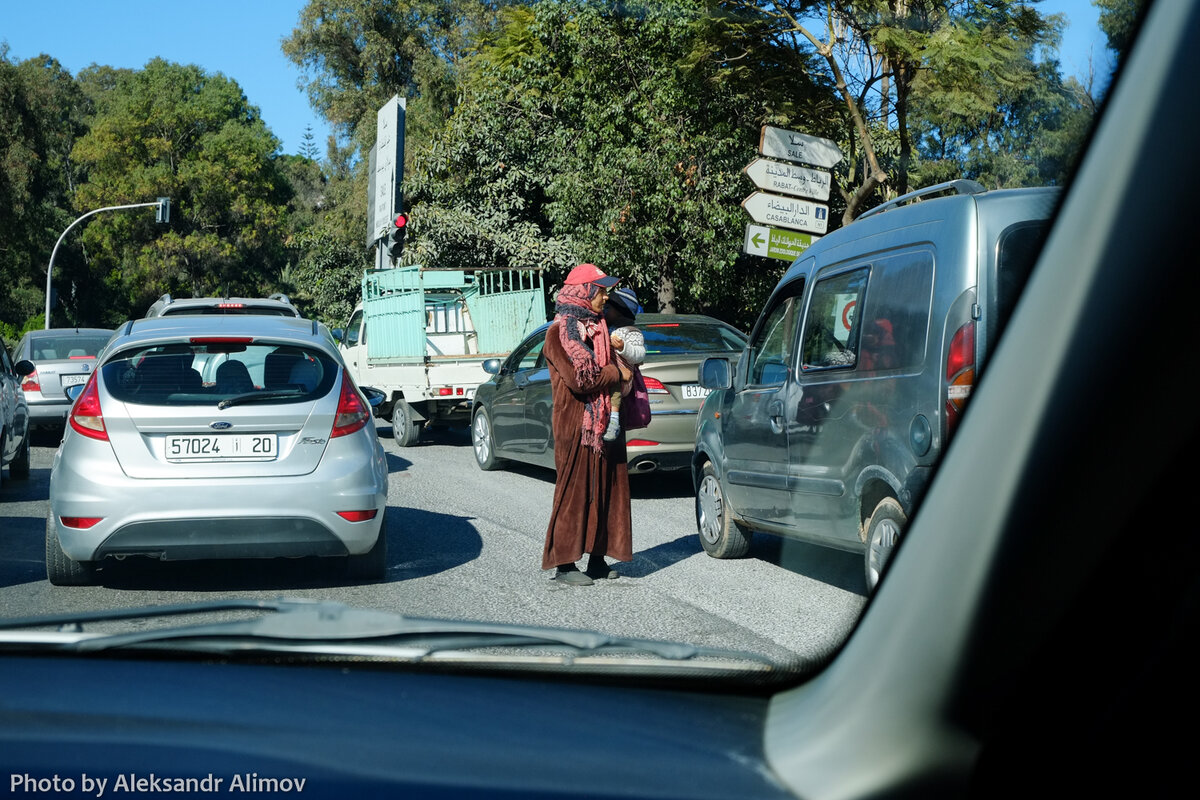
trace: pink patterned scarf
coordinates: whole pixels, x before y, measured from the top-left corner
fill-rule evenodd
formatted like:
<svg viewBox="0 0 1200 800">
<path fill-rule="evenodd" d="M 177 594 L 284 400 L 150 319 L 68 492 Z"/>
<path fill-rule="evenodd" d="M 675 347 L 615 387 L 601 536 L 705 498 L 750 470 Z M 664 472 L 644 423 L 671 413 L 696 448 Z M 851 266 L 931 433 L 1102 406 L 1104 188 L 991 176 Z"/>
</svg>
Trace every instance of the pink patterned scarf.
<svg viewBox="0 0 1200 800">
<path fill-rule="evenodd" d="M 611 346 L 608 328 L 603 316 L 592 310 L 590 301 L 598 289 L 592 284 L 563 286 L 557 295 L 554 320 L 557 324 L 560 340 L 575 369 L 576 378 L 581 386 L 594 383 L 602 368 L 612 362 Z M 602 436 L 607 426 L 612 409 L 610 393 L 597 391 L 585 395 L 581 440 L 583 445 L 601 453 L 603 448 Z"/>
</svg>

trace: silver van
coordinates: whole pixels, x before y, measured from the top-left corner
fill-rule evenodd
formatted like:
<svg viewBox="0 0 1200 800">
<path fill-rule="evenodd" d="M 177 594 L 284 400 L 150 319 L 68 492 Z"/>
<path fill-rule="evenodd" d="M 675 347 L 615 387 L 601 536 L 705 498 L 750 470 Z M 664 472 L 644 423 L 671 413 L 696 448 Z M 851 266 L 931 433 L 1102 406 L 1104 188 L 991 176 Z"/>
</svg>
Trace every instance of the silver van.
<svg viewBox="0 0 1200 800">
<path fill-rule="evenodd" d="M 868 592 L 873 589 L 963 410 L 981 368 L 1027 278 L 1060 195 L 1055 188 L 988 190 L 973 181 L 955 181 L 908 194 L 874 209 L 810 246 L 785 274 L 770 297 L 739 359 L 709 357 L 700 368 L 700 384 L 711 392 L 700 412 L 692 464 L 698 529 L 704 550 L 718 559 L 746 555 L 755 530 L 864 554 Z"/>
</svg>

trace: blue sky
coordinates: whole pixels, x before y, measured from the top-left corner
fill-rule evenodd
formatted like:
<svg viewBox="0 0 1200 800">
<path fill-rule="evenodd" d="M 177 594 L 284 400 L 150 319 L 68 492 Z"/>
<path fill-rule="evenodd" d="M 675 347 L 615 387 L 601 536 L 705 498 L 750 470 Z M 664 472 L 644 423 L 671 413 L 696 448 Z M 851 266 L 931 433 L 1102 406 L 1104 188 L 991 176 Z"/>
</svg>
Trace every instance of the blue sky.
<svg viewBox="0 0 1200 800">
<path fill-rule="evenodd" d="M 197 64 L 208 71 L 222 73 L 235 80 L 281 142 L 284 153 L 299 153 L 306 127 L 311 126 L 322 157 L 330 128 L 310 107 L 305 93 L 296 85 L 302 74 L 281 52 L 280 43 L 293 30 L 306 0 L 199 0 L 190 3 L 173 0 L 47 0 L 45 6 L 35 0 L 0 0 L 0 40 L 9 43 L 9 58 L 18 61 L 47 52 L 73 73 L 94 63 L 124 68 L 139 68 L 158 55 L 172 62 Z M 1082 77 L 1087 74 L 1089 54 L 1099 75 L 1108 72 L 1110 59 L 1105 40 L 1096 25 L 1097 12 L 1089 0 L 1044 0 L 1036 6 L 1045 13 L 1065 13 L 1070 21 L 1060 54 L 1063 73 Z"/>
</svg>

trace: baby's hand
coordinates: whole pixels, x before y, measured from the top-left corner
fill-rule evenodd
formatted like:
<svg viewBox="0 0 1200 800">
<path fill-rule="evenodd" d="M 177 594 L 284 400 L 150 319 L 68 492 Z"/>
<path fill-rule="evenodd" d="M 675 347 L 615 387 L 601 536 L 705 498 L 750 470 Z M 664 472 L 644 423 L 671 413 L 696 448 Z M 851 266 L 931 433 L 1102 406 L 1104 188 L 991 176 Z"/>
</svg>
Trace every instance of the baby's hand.
<svg viewBox="0 0 1200 800">
<path fill-rule="evenodd" d="M 618 350 L 622 350 L 624 345 L 624 341 L 622 337 L 614 333 L 610 336 L 612 347 Z"/>
</svg>

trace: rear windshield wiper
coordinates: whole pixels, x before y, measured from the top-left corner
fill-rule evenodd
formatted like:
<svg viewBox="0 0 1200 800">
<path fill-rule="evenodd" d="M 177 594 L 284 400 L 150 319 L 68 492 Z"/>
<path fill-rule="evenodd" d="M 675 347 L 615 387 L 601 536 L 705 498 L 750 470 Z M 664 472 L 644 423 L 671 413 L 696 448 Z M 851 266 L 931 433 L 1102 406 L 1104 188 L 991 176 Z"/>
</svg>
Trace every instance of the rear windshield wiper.
<svg viewBox="0 0 1200 800">
<path fill-rule="evenodd" d="M 444 651 L 486 648 L 565 648 L 573 654 L 632 652 L 677 661 L 708 657 L 750 662 L 748 668 L 776 667 L 770 659 L 759 654 L 666 641 L 624 638 L 593 631 L 512 624 L 409 617 L 389 612 L 355 607 L 333 602 L 298 599 L 273 600 L 228 600 L 105 611 L 96 611 L 0 620 L 0 631 L 57 626 L 60 632 L 83 633 L 83 624 L 234 611 L 262 611 L 275 613 L 251 619 L 93 635 L 37 642 L 38 649 L 83 653 L 130 649 L 165 649 L 175 651 L 223 652 L 270 651 L 314 652 L 314 644 L 324 654 L 336 654 L 340 647 L 363 645 L 405 648 L 407 657 L 421 657 Z M 0 649 L 29 645 L 31 640 L 0 635 Z"/>
<path fill-rule="evenodd" d="M 297 388 L 278 390 L 249 392 L 237 395 L 221 400 L 217 405 L 218 409 L 225 409 L 232 406 L 247 403 L 301 397 L 307 394 L 305 390 Z"/>
</svg>

